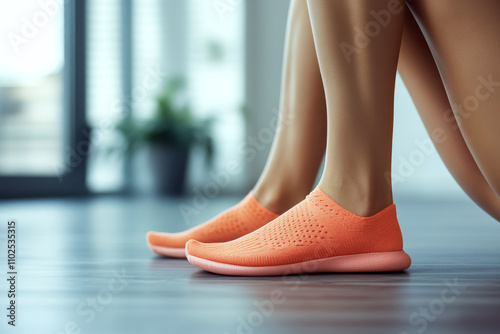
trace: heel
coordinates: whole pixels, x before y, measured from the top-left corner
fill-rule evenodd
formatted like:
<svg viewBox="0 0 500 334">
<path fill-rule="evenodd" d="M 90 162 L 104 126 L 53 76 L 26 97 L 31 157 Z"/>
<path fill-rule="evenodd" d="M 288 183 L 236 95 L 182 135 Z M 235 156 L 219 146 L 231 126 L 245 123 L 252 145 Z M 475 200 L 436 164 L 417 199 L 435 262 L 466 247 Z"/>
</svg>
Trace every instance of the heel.
<svg viewBox="0 0 500 334">
<path fill-rule="evenodd" d="M 392 252 L 383 252 L 367 253 L 350 255 L 338 256 L 320 260 L 317 260 L 319 265 L 318 271 L 329 272 L 384 272 L 401 271 L 410 267 L 411 263 L 411 258 L 405 251 L 394 251 Z"/>
</svg>

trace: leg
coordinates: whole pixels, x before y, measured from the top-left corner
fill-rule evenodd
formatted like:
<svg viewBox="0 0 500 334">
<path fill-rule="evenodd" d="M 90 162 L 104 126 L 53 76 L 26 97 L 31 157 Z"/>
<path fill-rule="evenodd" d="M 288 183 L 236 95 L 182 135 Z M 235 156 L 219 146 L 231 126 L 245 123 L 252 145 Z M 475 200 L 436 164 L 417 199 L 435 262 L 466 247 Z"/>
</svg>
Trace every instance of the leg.
<svg viewBox="0 0 500 334">
<path fill-rule="evenodd" d="M 404 12 L 401 2 L 397 0 L 357 1 L 315 1 L 308 2 L 321 72 L 325 87 L 328 112 L 328 133 L 325 171 L 319 186 L 326 194 L 348 210 L 361 216 L 370 216 L 380 211 L 392 203 L 392 190 L 383 174 L 391 169 L 393 109 L 395 77 L 400 45 Z M 390 24 L 381 27 L 370 12 L 380 13 L 382 11 L 389 13 Z M 372 36 L 365 34 L 362 38 L 359 31 L 368 31 Z M 388 6 L 394 7 L 393 13 L 388 11 Z"/>
<path fill-rule="evenodd" d="M 311 190 L 320 164 L 323 157 L 326 140 L 326 109 L 325 98 L 314 45 L 307 7 L 306 0 L 294 0 L 291 4 L 287 27 L 287 34 L 285 43 L 284 62 L 280 108 L 284 122 L 277 132 L 269 158 L 264 171 L 253 191 L 241 202 L 206 223 L 180 233 L 148 233 L 148 245 L 156 253 L 169 256 L 185 257 L 184 248 L 186 242 L 191 239 L 207 242 L 217 242 L 233 240 L 257 229 L 269 222 L 302 200 Z"/>
<path fill-rule="evenodd" d="M 482 208 L 500 222 L 500 199 L 493 190 L 484 177 L 477 165 L 466 144 L 453 113 L 437 67 L 425 39 L 412 14 L 408 10 L 405 16 L 405 22 L 398 66 L 399 71 L 409 91 L 427 130 L 436 147 L 438 152 L 452 175 L 466 193 Z"/>
<path fill-rule="evenodd" d="M 328 113 L 328 131 L 326 164 L 320 185 L 301 202 L 262 228 L 233 241 L 209 244 L 191 240 L 186 245 L 188 260 L 201 268 L 218 273 L 234 275 L 277 275 L 310 272 L 396 271 L 406 269 L 410 264 L 410 258 L 402 249 L 402 240 L 390 186 L 385 179 L 385 172 L 390 171 L 391 155 L 394 84 L 403 25 L 404 7 L 400 0 L 351 0 L 347 1 L 309 0 L 308 5 L 319 64 L 325 89 Z M 371 38 L 360 36 L 360 29 L 365 31 Z"/>
<path fill-rule="evenodd" d="M 281 92 L 280 108 L 285 124 L 277 131 L 266 166 L 254 190 L 255 197 L 265 206 L 276 213 L 281 214 L 302 200 L 312 189 L 320 164 L 325 152 L 326 136 L 326 108 L 325 97 L 315 49 L 306 0 L 295 0 L 291 2 L 286 35 Z"/>
<path fill-rule="evenodd" d="M 480 170 L 497 195 L 500 195 L 500 132 L 500 114 L 498 110 L 500 103 L 500 66 L 498 62 L 498 54 L 500 54 L 500 44 L 497 33 L 500 29 L 498 18 L 500 11 L 500 2 L 493 0 L 470 1 L 464 0 L 445 0 L 439 1 L 420 0 L 408 2 L 410 9 L 415 16 L 424 34 L 435 60 L 462 134 Z"/>
</svg>

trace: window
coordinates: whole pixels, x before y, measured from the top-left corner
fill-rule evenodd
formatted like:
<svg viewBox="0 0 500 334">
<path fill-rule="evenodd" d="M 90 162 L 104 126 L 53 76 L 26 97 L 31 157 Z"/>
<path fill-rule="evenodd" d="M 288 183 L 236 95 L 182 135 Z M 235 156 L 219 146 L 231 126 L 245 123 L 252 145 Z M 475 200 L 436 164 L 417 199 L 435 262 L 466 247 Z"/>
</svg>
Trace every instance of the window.
<svg viewBox="0 0 500 334">
<path fill-rule="evenodd" d="M 70 2 L 26 0 L 21 2 L 0 0 L 0 32 L 3 37 L 0 42 L 0 198 L 40 196 L 73 195 L 86 193 L 84 183 L 88 141 L 86 137 L 88 130 L 82 117 L 85 113 L 84 88 L 84 37 L 85 1 Z"/>
<path fill-rule="evenodd" d="M 55 176 L 64 171 L 65 118 L 64 101 L 64 23 L 63 8 L 59 6 L 48 8 L 40 6 L 38 1 L 30 0 L 16 2 L 0 0 L 0 22 L 2 22 L 0 35 L 8 37 L 0 40 L 0 176 Z"/>
<path fill-rule="evenodd" d="M 92 192 L 112 191 L 120 189 L 124 184 L 124 162 L 118 154 L 109 154 L 119 137 L 113 128 L 124 116 L 125 110 L 122 103 L 124 98 L 123 82 L 124 78 L 123 51 L 123 28 L 122 7 L 126 2 L 119 0 L 87 0 L 87 79 L 86 83 L 87 97 L 87 121 L 92 129 L 92 146 L 88 164 L 87 185 Z"/>
</svg>

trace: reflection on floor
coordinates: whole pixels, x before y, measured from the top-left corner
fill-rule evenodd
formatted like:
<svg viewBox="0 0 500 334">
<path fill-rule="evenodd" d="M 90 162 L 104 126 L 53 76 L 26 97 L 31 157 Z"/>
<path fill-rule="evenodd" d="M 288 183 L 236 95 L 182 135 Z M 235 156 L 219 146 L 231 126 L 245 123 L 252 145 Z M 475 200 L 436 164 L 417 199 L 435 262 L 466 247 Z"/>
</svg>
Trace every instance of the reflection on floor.
<svg viewBox="0 0 500 334">
<path fill-rule="evenodd" d="M 296 333 L 500 333 L 500 225 L 471 203 L 400 199 L 397 204 L 405 240 L 405 249 L 413 257 L 413 265 L 408 271 L 394 274 L 314 275 L 262 278 L 225 277 L 201 271 L 181 259 L 167 259 L 154 256 L 145 246 L 145 233 L 149 230 L 179 231 L 199 223 L 235 202 L 237 198 L 217 198 L 182 217 L 180 203 L 193 207 L 191 200 L 100 198 L 96 199 L 16 201 L 0 203 L 0 236 L 1 262 L 6 263 L 5 240 L 8 219 L 16 219 L 18 223 L 18 310 L 17 329 L 7 328 L 4 308 L 7 302 L 5 279 L 1 280 L 0 304 L 2 309 L 1 333 L 151 333 Z"/>
</svg>

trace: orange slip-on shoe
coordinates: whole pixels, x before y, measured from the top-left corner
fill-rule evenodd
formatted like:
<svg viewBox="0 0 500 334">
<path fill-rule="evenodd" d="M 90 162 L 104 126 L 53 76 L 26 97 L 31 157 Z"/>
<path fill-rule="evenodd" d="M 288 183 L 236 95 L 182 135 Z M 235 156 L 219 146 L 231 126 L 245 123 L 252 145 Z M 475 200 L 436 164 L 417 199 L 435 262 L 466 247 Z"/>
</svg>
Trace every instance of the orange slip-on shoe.
<svg viewBox="0 0 500 334">
<path fill-rule="evenodd" d="M 190 240 L 186 245 L 187 258 L 193 265 L 211 272 L 228 275 L 253 276 L 268 276 L 320 272 L 378 272 L 399 271 L 409 268 L 412 259 L 403 251 L 402 237 L 394 203 L 371 217 L 360 217 L 343 208 L 325 194 L 318 186 L 307 198 L 271 222 L 249 234 L 232 241 L 208 244 L 195 240 Z"/>
<path fill-rule="evenodd" d="M 186 257 L 185 252 L 185 248 L 186 242 L 192 239 L 207 243 L 218 242 L 223 242 L 233 240 L 251 232 L 261 227 L 279 216 L 264 207 L 263 207 L 250 192 L 241 202 L 221 213 L 212 219 L 205 223 L 182 232 L 174 233 L 148 232 L 147 237 L 147 244 L 152 251 L 163 256 L 178 257 Z"/>
</svg>

